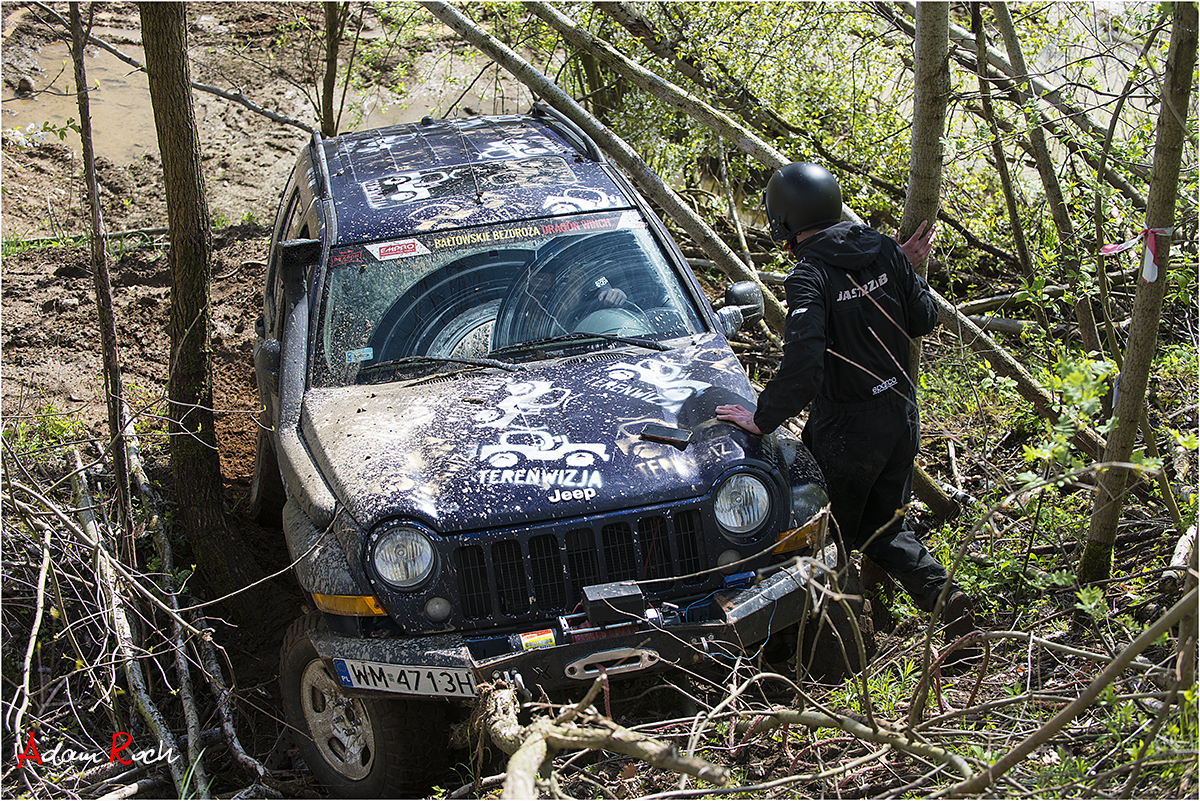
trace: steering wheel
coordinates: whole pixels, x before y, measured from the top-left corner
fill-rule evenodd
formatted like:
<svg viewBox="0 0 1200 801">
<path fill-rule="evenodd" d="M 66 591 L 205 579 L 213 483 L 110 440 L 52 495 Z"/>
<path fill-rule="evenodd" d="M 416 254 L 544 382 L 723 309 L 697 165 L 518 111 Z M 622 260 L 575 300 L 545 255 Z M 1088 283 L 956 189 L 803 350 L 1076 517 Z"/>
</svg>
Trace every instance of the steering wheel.
<svg viewBox="0 0 1200 801">
<path fill-rule="evenodd" d="M 582 304 L 576 311 L 571 327 L 573 332 L 604 334 L 623 336 L 641 336 L 653 333 L 653 329 L 646 314 L 638 305 L 627 299 L 616 306 L 610 306 L 603 303 L 596 297 Z"/>
</svg>

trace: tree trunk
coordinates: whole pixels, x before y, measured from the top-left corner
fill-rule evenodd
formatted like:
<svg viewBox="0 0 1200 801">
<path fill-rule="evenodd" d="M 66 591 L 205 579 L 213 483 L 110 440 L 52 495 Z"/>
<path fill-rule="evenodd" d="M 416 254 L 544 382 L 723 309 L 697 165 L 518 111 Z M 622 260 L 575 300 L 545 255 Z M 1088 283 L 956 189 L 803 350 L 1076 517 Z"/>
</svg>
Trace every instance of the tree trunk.
<svg viewBox="0 0 1200 801">
<path fill-rule="evenodd" d="M 907 240 L 924 221 L 934 226 L 939 211 L 943 155 L 943 138 L 947 104 L 951 86 L 947 56 L 948 42 L 949 5 L 942 2 L 926 2 L 918 6 L 914 51 L 914 103 L 908 188 L 898 232 L 900 241 Z M 910 345 L 910 375 L 915 384 L 919 372 L 921 352 L 921 338 L 914 338 Z M 928 274 L 925 261 L 913 267 L 923 278 Z"/>
<path fill-rule="evenodd" d="M 1171 239 L 1173 228 L 1181 160 L 1186 132 L 1184 121 L 1190 107 L 1191 83 L 1197 55 L 1197 6 L 1192 2 L 1175 3 L 1171 39 L 1163 84 L 1146 221 L 1147 241 L 1144 245 L 1155 257 L 1146 261 L 1135 297 L 1130 332 L 1115 408 L 1117 425 L 1109 438 L 1104 457 L 1106 462 L 1127 462 L 1132 452 L 1142 413 L 1151 362 L 1156 348 L 1161 308 L 1166 288 Z M 1110 577 L 1113 548 L 1129 470 L 1112 466 L 1100 472 L 1088 538 L 1076 573 L 1080 582 L 1090 582 Z M 1156 259 L 1156 272 L 1147 273 Z"/>
<path fill-rule="evenodd" d="M 211 257 L 211 227 L 190 86 L 184 2 L 143 2 L 139 4 L 148 79 L 163 168 L 171 243 L 168 257 L 171 279 L 169 334 L 171 349 L 168 385 L 172 471 L 181 526 L 189 538 L 193 556 L 210 588 L 220 597 L 246 585 L 253 578 L 253 561 L 238 554 L 238 541 L 229 533 L 223 509 L 223 488 L 215 436 L 212 396 L 210 263 Z"/>
<path fill-rule="evenodd" d="M 334 94 L 336 86 L 338 55 L 341 27 L 339 23 L 340 16 L 338 2 L 323 2 L 325 25 L 325 67 L 321 97 L 321 128 L 323 136 L 330 137 L 337 135 L 337 121 L 334 114 Z"/>
<path fill-rule="evenodd" d="M 949 66 L 947 58 L 949 13 L 948 3 L 930 2 L 918 6 L 916 34 L 914 40 L 914 104 L 908 189 L 898 232 L 900 240 L 908 239 L 923 221 L 932 225 L 936 220 L 940 204 L 940 193 L 944 147 L 943 142 L 947 104 L 951 88 Z M 923 264 L 920 273 L 925 274 Z"/>
<path fill-rule="evenodd" d="M 947 56 L 949 5 L 942 2 L 927 2 L 918 7 L 916 34 L 914 38 L 914 114 L 910 153 L 909 181 L 898 233 L 901 241 L 908 239 L 923 221 L 934 226 L 938 216 L 944 147 L 943 140 L 947 103 L 951 87 Z M 959 504 L 941 490 L 918 464 L 914 470 L 913 492 L 942 520 L 951 519 L 959 513 Z M 921 338 L 914 338 L 910 344 L 910 376 L 915 386 L 920 372 Z M 923 277 L 928 274 L 925 261 L 913 267 Z"/>
<path fill-rule="evenodd" d="M 80 134 L 84 174 L 90 217 L 91 266 L 98 313 L 109 429 L 109 452 L 113 468 L 117 506 L 116 523 L 123 536 L 118 553 L 125 564 L 136 565 L 133 538 L 133 526 L 129 486 L 129 474 L 124 443 L 123 391 L 110 277 L 105 247 L 106 241 L 101 212 L 91 125 L 90 108 L 84 60 L 85 34 L 78 2 L 70 3 L 71 44 L 80 121 Z"/>
</svg>

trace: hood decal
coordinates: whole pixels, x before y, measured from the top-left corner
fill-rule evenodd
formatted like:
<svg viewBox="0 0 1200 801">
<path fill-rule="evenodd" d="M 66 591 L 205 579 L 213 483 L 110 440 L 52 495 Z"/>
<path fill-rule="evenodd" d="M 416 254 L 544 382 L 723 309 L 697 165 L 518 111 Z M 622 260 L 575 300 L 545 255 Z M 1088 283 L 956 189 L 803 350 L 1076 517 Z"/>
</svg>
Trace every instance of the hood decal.
<svg viewBox="0 0 1200 801">
<path fill-rule="evenodd" d="M 304 435 L 339 497 L 361 524 L 369 526 L 389 517 L 414 515 L 442 532 L 480 529 L 673 500 L 704 494 L 731 459 L 742 458 L 744 439 L 727 426 L 712 426 L 712 435 L 680 451 L 668 444 L 641 439 L 641 432 L 649 422 L 690 429 L 713 420 L 716 405 L 732 402 L 752 403 L 753 395 L 740 364 L 718 338 L 709 335 L 690 347 L 639 358 L 634 354 L 616 361 L 583 359 L 516 376 L 473 375 L 417 386 L 383 385 L 309 391 L 304 407 Z"/>
</svg>

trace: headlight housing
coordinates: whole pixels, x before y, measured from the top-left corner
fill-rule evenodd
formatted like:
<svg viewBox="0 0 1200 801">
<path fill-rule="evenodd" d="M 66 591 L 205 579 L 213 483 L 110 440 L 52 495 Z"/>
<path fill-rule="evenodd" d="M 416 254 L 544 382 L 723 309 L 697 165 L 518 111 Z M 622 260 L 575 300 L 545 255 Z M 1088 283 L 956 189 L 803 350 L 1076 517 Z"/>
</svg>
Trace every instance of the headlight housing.
<svg viewBox="0 0 1200 801">
<path fill-rule="evenodd" d="M 429 537 L 417 528 L 401 525 L 385 531 L 374 540 L 370 556 L 375 573 L 388 584 L 402 590 L 412 589 L 426 580 L 433 572 L 436 566 L 436 553 Z"/>
<path fill-rule="evenodd" d="M 749 473 L 737 473 L 726 479 L 716 491 L 714 510 L 717 521 L 727 539 L 734 541 L 742 541 L 758 530 L 769 517 L 771 509 L 771 496 L 767 487 L 761 479 Z"/>
</svg>

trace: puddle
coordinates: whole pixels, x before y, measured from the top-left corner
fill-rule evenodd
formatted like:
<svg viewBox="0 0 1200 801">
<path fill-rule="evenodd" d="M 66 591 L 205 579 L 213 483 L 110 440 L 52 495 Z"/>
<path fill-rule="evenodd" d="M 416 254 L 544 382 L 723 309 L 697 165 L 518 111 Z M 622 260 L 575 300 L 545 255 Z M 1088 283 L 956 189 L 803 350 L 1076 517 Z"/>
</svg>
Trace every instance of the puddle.
<svg viewBox="0 0 1200 801">
<path fill-rule="evenodd" d="M 157 153 L 157 143 L 146 76 L 105 51 L 96 49 L 89 52 L 85 62 L 86 80 L 92 88 L 90 95 L 90 112 L 96 154 L 119 164 L 130 163 L 146 153 Z M 68 46 L 63 42 L 45 45 L 38 53 L 38 61 L 42 71 L 34 76 L 36 95 L 18 98 L 12 90 L 6 88 L 0 121 L 4 128 L 26 128 L 31 125 L 39 128 L 46 123 L 59 129 L 79 117 L 73 68 Z M 67 130 L 62 141 L 77 153 L 81 150 L 79 135 Z M 140 61 L 143 57 L 141 47 L 124 45 L 121 51 Z M 57 133 L 46 132 L 45 136 L 52 141 L 59 139 Z"/>
<path fill-rule="evenodd" d="M 427 115 L 442 117 L 449 104 L 455 104 L 455 114 L 527 112 L 533 100 L 528 89 L 503 72 L 498 78 L 493 65 L 482 71 L 484 56 L 466 57 L 445 53 L 420 56 L 408 77 L 404 97 L 385 91 L 351 92 L 342 115 L 342 132 L 416 121 Z M 159 152 L 146 76 L 108 52 L 98 48 L 89 48 L 85 68 L 88 85 L 92 86 L 90 109 L 96 153 L 119 165 L 130 164 L 146 154 Z M 0 124 L 5 128 L 38 129 L 47 123 L 57 130 L 43 134 L 53 142 L 59 139 L 57 131 L 79 117 L 69 47 L 63 42 L 43 46 L 36 56 L 42 72 L 33 74 L 36 95 L 18 97 L 12 89 L 5 88 Z M 206 104 L 229 102 L 204 93 L 195 93 L 202 138 Z M 79 154 L 81 141 L 74 131 L 66 130 L 62 141 Z M 120 51 L 142 62 L 143 48 L 123 43 Z M 275 109 L 286 115 L 300 113 L 295 109 Z"/>
</svg>

